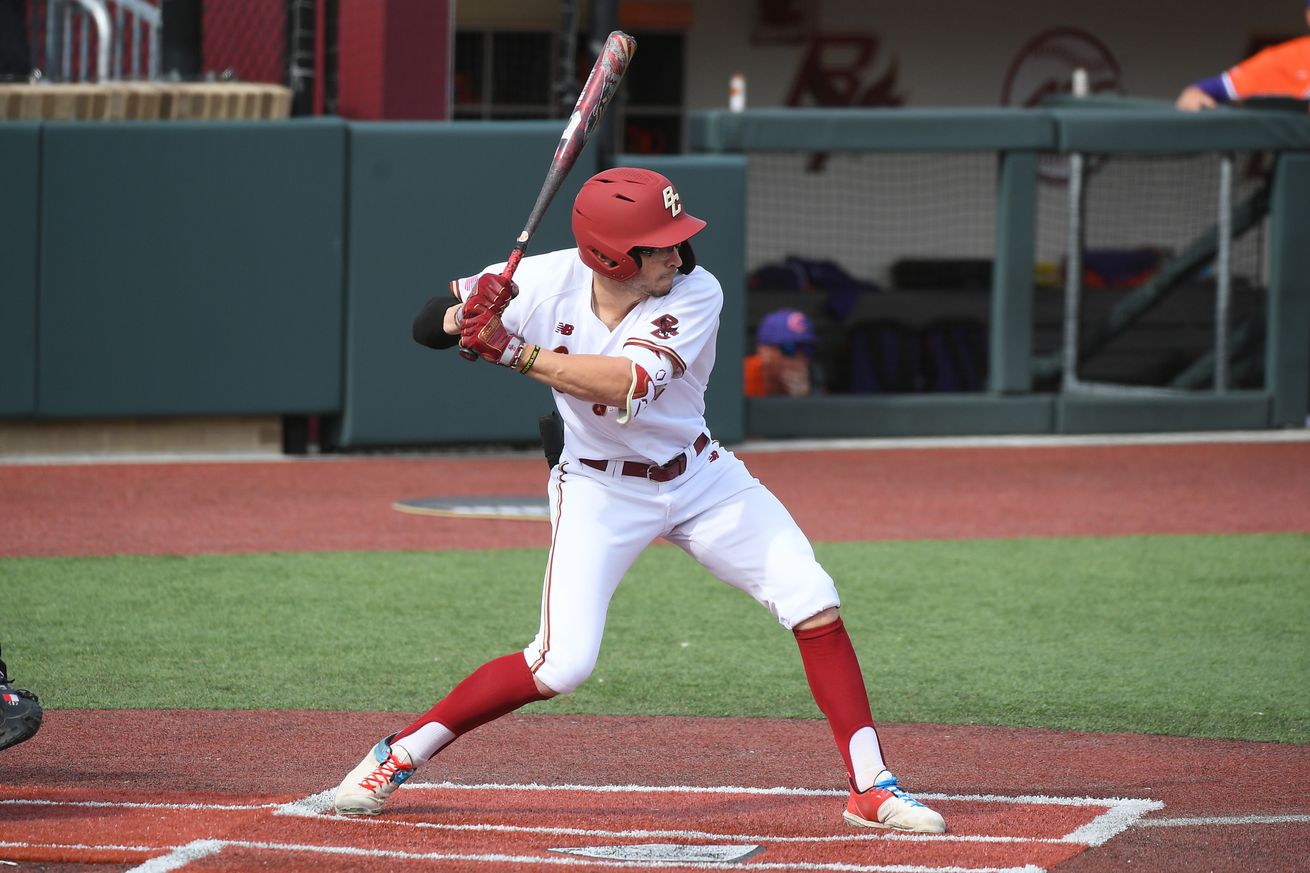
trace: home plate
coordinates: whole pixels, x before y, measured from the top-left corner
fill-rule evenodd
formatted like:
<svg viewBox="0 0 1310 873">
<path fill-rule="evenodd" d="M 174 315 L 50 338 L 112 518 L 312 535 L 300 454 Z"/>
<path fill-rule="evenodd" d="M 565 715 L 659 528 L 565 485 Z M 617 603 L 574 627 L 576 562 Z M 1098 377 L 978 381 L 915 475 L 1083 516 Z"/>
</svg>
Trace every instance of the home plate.
<svg viewBox="0 0 1310 873">
<path fill-rule="evenodd" d="M 629 844 L 608 846 L 557 848 L 549 849 L 554 852 L 604 860 L 639 862 L 727 863 L 743 861 L 763 851 L 760 845 L 697 845 L 675 844 Z"/>
</svg>

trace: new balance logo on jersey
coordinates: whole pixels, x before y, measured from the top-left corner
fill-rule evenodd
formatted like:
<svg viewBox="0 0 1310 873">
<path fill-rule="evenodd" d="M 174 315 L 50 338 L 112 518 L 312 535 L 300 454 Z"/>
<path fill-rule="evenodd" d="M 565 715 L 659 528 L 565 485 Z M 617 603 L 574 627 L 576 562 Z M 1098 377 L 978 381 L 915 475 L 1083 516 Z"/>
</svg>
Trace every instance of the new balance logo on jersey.
<svg viewBox="0 0 1310 873">
<path fill-rule="evenodd" d="M 575 329 L 574 325 L 567 323 L 561 322 L 557 324 L 555 331 L 560 334 L 566 336 L 571 336 Z"/>
<path fill-rule="evenodd" d="M 680 196 L 671 185 L 663 190 L 664 207 L 670 210 L 672 217 L 676 217 L 682 210 L 680 202 Z"/>
<path fill-rule="evenodd" d="M 677 326 L 679 322 L 677 318 L 667 314 L 663 314 L 651 322 L 657 329 L 652 331 L 652 335 L 661 339 L 668 339 L 676 335 L 678 332 Z"/>
</svg>

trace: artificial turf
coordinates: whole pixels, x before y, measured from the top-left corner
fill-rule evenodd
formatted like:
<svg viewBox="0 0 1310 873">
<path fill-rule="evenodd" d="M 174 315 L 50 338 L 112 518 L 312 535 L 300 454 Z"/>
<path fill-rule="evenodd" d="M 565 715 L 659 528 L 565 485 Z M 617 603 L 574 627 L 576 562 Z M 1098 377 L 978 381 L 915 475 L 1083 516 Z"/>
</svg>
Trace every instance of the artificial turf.
<svg viewBox="0 0 1310 873">
<path fill-rule="evenodd" d="M 843 593 L 844 617 L 863 663 L 877 720 L 1025 726 L 1307 743 L 1310 731 L 1310 535 L 1283 534 L 819 544 L 815 550 Z M 0 643 L 18 685 L 36 690 L 51 708 L 153 708 L 422 710 L 481 662 L 526 645 L 537 628 L 543 550 L 231 555 L 187 557 L 0 558 Z M 605 643 L 593 677 L 574 694 L 528 708 L 537 712 L 817 717 L 792 639 L 759 605 L 717 581 L 673 546 L 657 546 L 644 553 L 612 601 Z"/>
</svg>

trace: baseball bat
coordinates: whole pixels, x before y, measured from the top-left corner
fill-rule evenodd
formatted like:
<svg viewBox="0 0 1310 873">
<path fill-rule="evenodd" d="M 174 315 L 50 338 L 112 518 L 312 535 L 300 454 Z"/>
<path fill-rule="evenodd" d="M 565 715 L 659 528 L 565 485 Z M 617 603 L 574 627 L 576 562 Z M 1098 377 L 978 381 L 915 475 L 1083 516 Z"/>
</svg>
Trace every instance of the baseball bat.
<svg viewBox="0 0 1310 873">
<path fill-rule="evenodd" d="M 547 209 L 599 123 L 601 116 L 616 92 L 637 48 L 635 38 L 621 31 L 613 31 L 608 37 L 583 87 L 567 123 L 531 212 L 511 251 L 501 275 L 507 281 L 511 279 Z M 470 349 L 460 348 L 460 355 L 468 360 L 476 360 L 477 354 Z"/>
</svg>

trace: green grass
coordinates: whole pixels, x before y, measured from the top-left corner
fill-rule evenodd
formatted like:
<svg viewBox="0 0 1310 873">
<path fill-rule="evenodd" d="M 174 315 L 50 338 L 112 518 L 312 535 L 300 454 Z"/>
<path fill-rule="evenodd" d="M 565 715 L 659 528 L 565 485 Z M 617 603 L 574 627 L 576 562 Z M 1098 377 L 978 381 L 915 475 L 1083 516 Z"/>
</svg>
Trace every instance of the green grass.
<svg viewBox="0 0 1310 873">
<path fill-rule="evenodd" d="M 987 724 L 1310 742 L 1310 535 L 1088 538 L 819 545 L 819 557 L 838 582 L 879 720 Z M 12 672 L 54 708 L 283 708 L 421 711 L 482 661 L 523 646 L 536 630 L 543 551 L 288 554 L 185 557 L 34 558 L 0 559 L 0 639 Z M 817 716 L 790 636 L 747 597 L 717 582 L 675 548 L 657 547 L 645 553 L 615 596 L 596 674 L 574 695 L 531 707 L 531 711 L 569 713 Z"/>
</svg>

